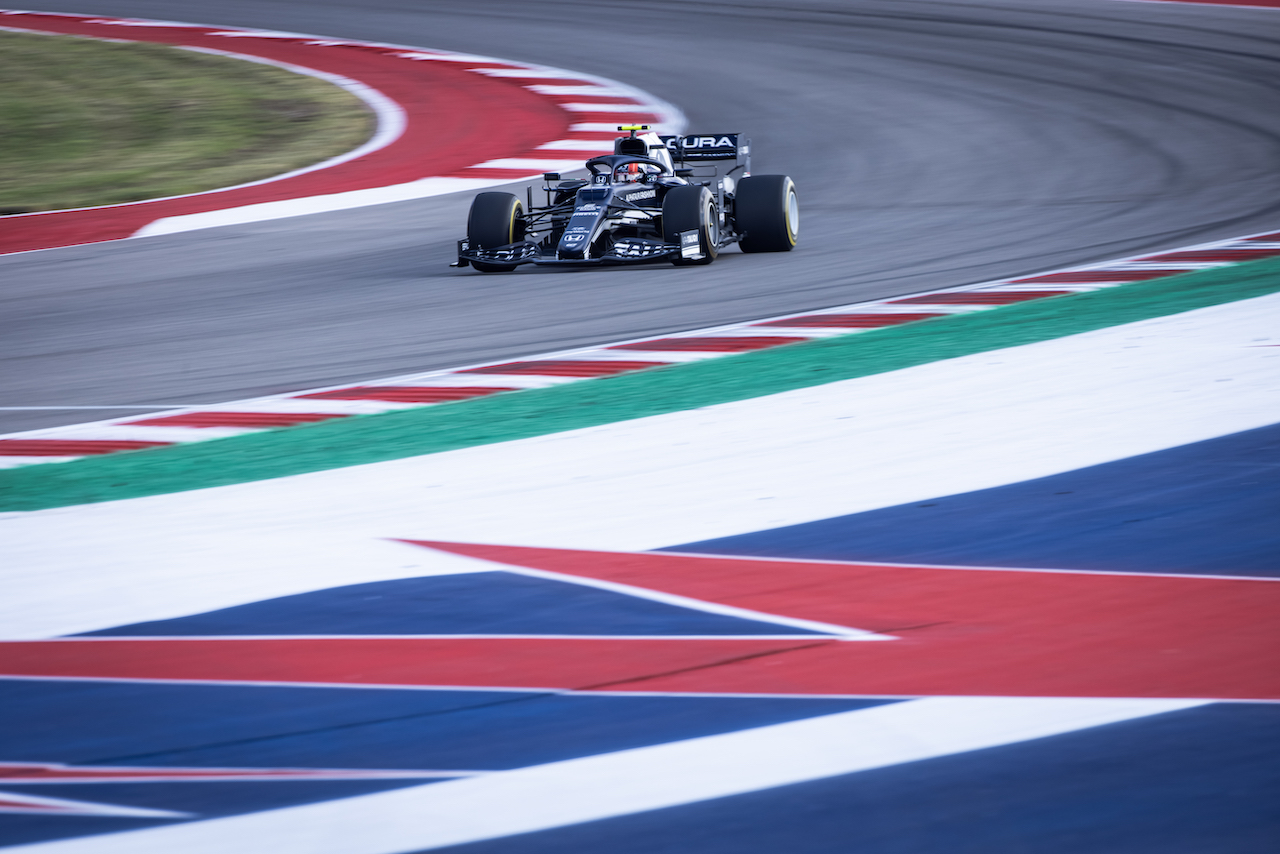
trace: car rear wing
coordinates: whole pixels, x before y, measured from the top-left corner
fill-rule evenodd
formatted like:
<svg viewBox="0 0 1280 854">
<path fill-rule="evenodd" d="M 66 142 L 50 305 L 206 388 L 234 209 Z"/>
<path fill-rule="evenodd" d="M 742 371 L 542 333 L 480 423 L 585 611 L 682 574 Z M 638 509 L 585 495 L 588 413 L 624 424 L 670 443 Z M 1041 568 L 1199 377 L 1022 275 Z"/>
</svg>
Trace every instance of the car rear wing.
<svg viewBox="0 0 1280 854">
<path fill-rule="evenodd" d="M 750 175 L 750 139 L 735 133 L 725 134 L 698 134 L 679 136 L 664 135 L 659 138 L 667 148 L 677 166 L 713 165 L 719 174 L 719 165 L 731 161 L 736 165 L 726 172 L 733 172 L 741 168 L 744 175 Z"/>
</svg>

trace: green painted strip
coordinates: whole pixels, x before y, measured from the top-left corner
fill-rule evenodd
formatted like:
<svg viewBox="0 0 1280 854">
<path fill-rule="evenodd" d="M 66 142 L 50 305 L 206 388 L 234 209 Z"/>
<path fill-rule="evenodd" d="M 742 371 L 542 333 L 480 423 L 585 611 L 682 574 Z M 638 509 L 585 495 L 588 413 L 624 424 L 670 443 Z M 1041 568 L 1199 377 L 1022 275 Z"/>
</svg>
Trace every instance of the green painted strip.
<svg viewBox="0 0 1280 854">
<path fill-rule="evenodd" d="M 0 511 L 32 510 L 153 495 L 245 482 L 396 459 L 530 437 L 740 400 L 911 367 L 944 359 L 1046 340 L 1280 291 L 1280 258 L 1032 302 L 643 372 L 412 410 L 359 417 L 186 445 L 0 471 Z"/>
</svg>

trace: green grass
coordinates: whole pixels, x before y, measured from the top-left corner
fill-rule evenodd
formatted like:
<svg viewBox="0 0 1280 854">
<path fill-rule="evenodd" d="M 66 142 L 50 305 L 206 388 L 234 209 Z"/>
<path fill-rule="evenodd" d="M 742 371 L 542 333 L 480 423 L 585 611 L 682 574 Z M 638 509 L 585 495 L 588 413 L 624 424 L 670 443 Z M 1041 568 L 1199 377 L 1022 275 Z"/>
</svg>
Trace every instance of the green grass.
<svg viewBox="0 0 1280 854">
<path fill-rule="evenodd" d="M 994 309 L 619 376 L 411 410 L 336 420 L 313 425 L 183 445 L 0 471 L 0 510 L 30 510 L 168 493 L 389 460 L 547 434 L 740 400 L 905 368 L 949 358 L 1041 341 L 1280 291 L 1280 258 Z"/>
<path fill-rule="evenodd" d="M 161 45 L 107 42 L 75 37 L 0 31 L 0 214 L 115 204 L 214 189 L 271 177 L 357 148 L 373 134 L 373 113 L 353 94 L 324 81 L 270 66 Z"/>
</svg>

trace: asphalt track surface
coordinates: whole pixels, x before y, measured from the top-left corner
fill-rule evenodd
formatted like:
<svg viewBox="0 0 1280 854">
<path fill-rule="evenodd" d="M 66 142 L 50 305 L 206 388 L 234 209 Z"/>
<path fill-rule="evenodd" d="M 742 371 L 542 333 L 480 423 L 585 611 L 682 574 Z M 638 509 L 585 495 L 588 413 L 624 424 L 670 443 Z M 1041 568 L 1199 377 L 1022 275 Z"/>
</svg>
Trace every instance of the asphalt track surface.
<svg viewBox="0 0 1280 854">
<path fill-rule="evenodd" d="M 741 131 L 752 137 L 755 173 L 786 172 L 795 178 L 802 196 L 802 244 L 793 254 L 745 256 L 732 249 L 709 268 L 646 267 L 485 275 L 447 268 L 464 225 L 470 194 L 174 235 L 0 257 L 0 407 L 130 406 L 208 403 L 643 336 L 1021 274 L 1276 228 L 1280 211 L 1280 17 L 1274 10 L 1093 0 L 953 2 L 803 0 L 764 2 L 424 2 L 420 0 L 263 0 L 204 3 L 145 0 L 31 1 L 26 8 L 269 28 L 487 54 L 603 75 L 638 86 L 684 109 L 692 131 Z M 2 433 L 125 415 L 138 410 L 0 409 Z"/>
</svg>

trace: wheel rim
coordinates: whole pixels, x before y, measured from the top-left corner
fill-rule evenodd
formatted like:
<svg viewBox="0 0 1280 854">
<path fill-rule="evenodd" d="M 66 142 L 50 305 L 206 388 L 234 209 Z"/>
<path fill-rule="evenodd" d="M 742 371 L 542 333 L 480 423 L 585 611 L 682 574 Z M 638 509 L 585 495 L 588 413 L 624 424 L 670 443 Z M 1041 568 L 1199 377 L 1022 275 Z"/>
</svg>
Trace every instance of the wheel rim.
<svg viewBox="0 0 1280 854">
<path fill-rule="evenodd" d="M 522 215 L 522 205 L 517 201 L 512 210 L 511 219 L 509 226 L 509 235 L 508 244 L 514 243 L 523 239 L 523 233 L 523 228 L 520 228 Z"/>
<path fill-rule="evenodd" d="M 706 250 L 713 251 L 718 246 L 719 238 L 719 226 L 717 213 L 714 205 L 709 202 L 706 207 L 707 231 L 708 246 Z"/>
<path fill-rule="evenodd" d="M 790 241 L 794 244 L 798 235 L 799 218 L 798 201 L 794 188 L 790 188 L 787 195 L 786 216 Z"/>
</svg>

